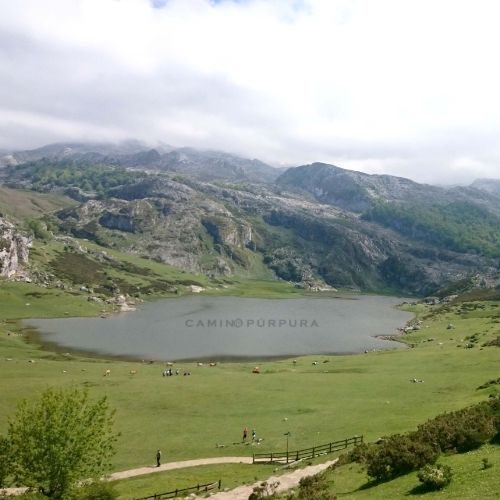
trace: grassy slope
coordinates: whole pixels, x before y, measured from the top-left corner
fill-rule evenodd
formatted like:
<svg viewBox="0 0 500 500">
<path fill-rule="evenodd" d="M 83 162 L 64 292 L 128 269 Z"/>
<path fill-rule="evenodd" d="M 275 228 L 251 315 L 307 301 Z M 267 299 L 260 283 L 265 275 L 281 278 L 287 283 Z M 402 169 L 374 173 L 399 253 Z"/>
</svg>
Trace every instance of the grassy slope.
<svg viewBox="0 0 500 500">
<path fill-rule="evenodd" d="M 332 491 L 334 491 L 338 498 L 384 500 L 390 498 L 420 497 L 447 499 L 492 500 L 500 498 L 500 445 L 486 445 L 477 450 L 462 454 L 441 457 L 437 462 L 450 466 L 454 474 L 452 481 L 449 486 L 441 491 L 431 492 L 421 492 L 418 487 L 420 483 L 415 472 L 385 483 L 371 486 L 367 483 L 366 475 L 362 468 L 356 464 L 343 466 L 328 475 L 333 482 Z M 482 458 L 487 458 L 494 466 L 484 470 L 482 462 Z"/>
<path fill-rule="evenodd" d="M 17 221 L 21 221 L 28 218 L 35 218 L 60 209 L 77 204 L 74 201 L 66 197 L 53 194 L 44 194 L 21 190 L 7 188 L 0 185 L 0 212 L 12 219 Z"/>
<path fill-rule="evenodd" d="M 302 291 L 283 281 L 264 279 L 263 274 L 252 279 L 244 276 L 238 276 L 213 280 L 204 275 L 188 272 L 141 257 L 102 247 L 92 242 L 79 240 L 89 251 L 96 253 L 104 252 L 115 259 L 114 263 L 99 261 L 91 254 L 79 255 L 65 251 L 63 242 L 53 240 L 49 242 L 37 241 L 29 256 L 37 269 L 53 272 L 74 284 L 74 291 L 78 291 L 79 285 L 101 286 L 108 281 L 115 281 L 123 291 L 144 298 L 167 296 L 171 297 L 190 293 L 189 284 L 194 283 L 206 288 L 205 293 L 221 295 L 231 295 L 261 297 L 286 297 L 303 295 Z M 168 292 L 168 285 L 178 287 L 178 293 Z M 136 293 L 137 286 L 141 291 Z"/>
<path fill-rule="evenodd" d="M 23 343 L 20 338 L 4 333 L 11 325 L 4 325 L 0 334 L 0 390 L 4 404 L 0 409 L 0 428 L 5 429 L 7 416 L 13 413 L 17 401 L 22 397 L 32 398 L 46 386 L 87 386 L 97 396 L 106 394 L 117 411 L 117 428 L 122 434 L 115 463 L 117 470 L 151 462 L 151 451 L 161 445 L 169 459 L 252 453 L 257 447 L 237 444 L 243 426 L 255 427 L 264 440 L 259 449 L 277 450 L 284 448 L 283 432 L 291 431 L 290 449 L 362 433 L 370 440 L 388 433 L 412 429 L 420 422 L 443 411 L 456 409 L 484 398 L 489 391 L 475 391 L 478 385 L 498 375 L 498 351 L 495 347 L 468 349 L 456 347 L 457 342 L 445 341 L 451 335 L 444 325 L 447 320 L 437 318 L 425 331 L 437 339 L 413 350 L 371 353 L 366 355 L 329 357 L 323 356 L 300 358 L 295 366 L 288 360 L 263 363 L 261 375 L 252 374 L 253 363 L 226 363 L 211 367 L 182 363 L 178 369 L 191 371 L 192 377 L 161 378 L 161 364 L 144 364 L 116 361 L 77 359 L 40 351 Z M 473 320 L 456 318 L 454 334 L 490 326 L 494 303 L 483 311 L 485 317 Z M 425 380 L 422 385 L 408 382 L 413 377 Z M 112 369 L 112 376 L 104 378 L 102 374 L 105 368 Z M 129 374 L 131 368 L 139 371 L 134 377 Z M 227 448 L 216 448 L 215 443 L 223 443 Z M 316 367 L 311 364 L 313 359 L 320 361 Z"/>
</svg>

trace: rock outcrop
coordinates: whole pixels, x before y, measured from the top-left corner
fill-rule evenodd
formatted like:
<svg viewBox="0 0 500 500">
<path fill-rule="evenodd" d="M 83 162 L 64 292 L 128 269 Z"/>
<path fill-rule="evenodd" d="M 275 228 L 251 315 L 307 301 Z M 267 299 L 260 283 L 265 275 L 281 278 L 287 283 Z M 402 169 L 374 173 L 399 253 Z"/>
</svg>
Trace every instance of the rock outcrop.
<svg viewBox="0 0 500 500">
<path fill-rule="evenodd" d="M 491 181 L 477 182 L 472 186 L 448 188 L 419 184 L 408 179 L 385 175 L 370 175 L 320 163 L 291 168 L 283 172 L 254 160 L 246 160 L 222 153 L 159 147 L 155 150 L 133 143 L 119 146 L 70 144 L 48 146 L 37 150 L 15 153 L 14 158 L 20 164 L 0 169 L 0 176 L 13 187 L 49 192 L 63 192 L 79 203 L 52 213 L 52 223 L 64 233 L 212 277 L 227 277 L 235 274 L 275 276 L 312 290 L 323 289 L 326 285 L 366 290 L 389 290 L 426 296 L 474 275 L 494 285 L 499 272 L 500 244 L 500 199 Z"/>
<path fill-rule="evenodd" d="M 28 262 L 29 250 L 32 244 L 32 239 L 19 233 L 13 224 L 0 217 L 0 277 L 12 278 L 23 273 Z"/>
</svg>

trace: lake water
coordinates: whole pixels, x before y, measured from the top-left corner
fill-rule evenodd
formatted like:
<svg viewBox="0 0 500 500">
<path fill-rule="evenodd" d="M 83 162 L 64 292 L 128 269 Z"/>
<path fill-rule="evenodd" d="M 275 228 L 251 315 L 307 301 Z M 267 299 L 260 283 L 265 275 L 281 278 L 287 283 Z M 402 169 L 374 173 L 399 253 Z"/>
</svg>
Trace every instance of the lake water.
<svg viewBox="0 0 500 500">
<path fill-rule="evenodd" d="M 137 311 L 119 314 L 106 318 L 29 319 L 23 324 L 38 329 L 37 340 L 62 349 L 142 359 L 167 360 L 193 359 L 256 358 L 291 356 L 306 354 L 356 353 L 366 350 L 402 347 L 400 343 L 374 338 L 378 335 L 389 335 L 411 318 L 411 314 L 394 308 L 403 299 L 381 296 L 359 296 L 344 298 L 257 299 L 230 297 L 191 296 L 183 298 L 162 300 L 143 304 Z"/>
</svg>

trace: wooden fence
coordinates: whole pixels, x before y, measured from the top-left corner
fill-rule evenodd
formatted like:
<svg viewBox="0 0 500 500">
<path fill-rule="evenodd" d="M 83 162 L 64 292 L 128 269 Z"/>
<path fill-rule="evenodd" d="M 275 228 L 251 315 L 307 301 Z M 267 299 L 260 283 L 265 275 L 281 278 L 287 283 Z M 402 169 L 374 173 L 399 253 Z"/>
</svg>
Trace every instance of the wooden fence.
<svg viewBox="0 0 500 500">
<path fill-rule="evenodd" d="M 198 492 L 206 492 L 211 491 L 216 489 L 220 490 L 222 485 L 222 481 L 220 480 L 215 482 L 203 484 L 199 484 L 195 486 L 190 487 L 181 489 L 177 489 L 172 491 L 161 493 L 157 493 L 153 495 L 136 499 L 137 500 L 160 500 L 174 498 L 182 494 L 184 496 L 189 493 Z"/>
<path fill-rule="evenodd" d="M 253 454 L 253 463 L 263 463 L 282 462 L 287 463 L 303 459 L 307 459 L 341 450 L 346 448 L 351 445 L 357 445 L 363 443 L 363 436 L 361 435 L 337 441 L 300 450 L 292 451 L 268 453 L 257 453 Z"/>
</svg>

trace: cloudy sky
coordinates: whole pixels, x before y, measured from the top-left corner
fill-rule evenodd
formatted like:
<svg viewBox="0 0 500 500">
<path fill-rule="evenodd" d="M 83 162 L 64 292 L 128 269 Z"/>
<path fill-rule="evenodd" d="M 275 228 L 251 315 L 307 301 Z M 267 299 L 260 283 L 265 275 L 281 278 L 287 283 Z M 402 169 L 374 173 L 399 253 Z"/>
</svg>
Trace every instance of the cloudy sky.
<svg viewBox="0 0 500 500">
<path fill-rule="evenodd" d="M 500 177 L 500 29 L 500 2 L 494 0 L 57 0 L 0 0 L 0 149 L 26 149 L 57 141 L 82 140 L 116 141 L 131 138 L 174 145 L 225 150 L 276 164 L 297 165 L 318 160 L 371 173 L 389 173 L 433 183 L 465 183 L 476 177 Z"/>
</svg>

